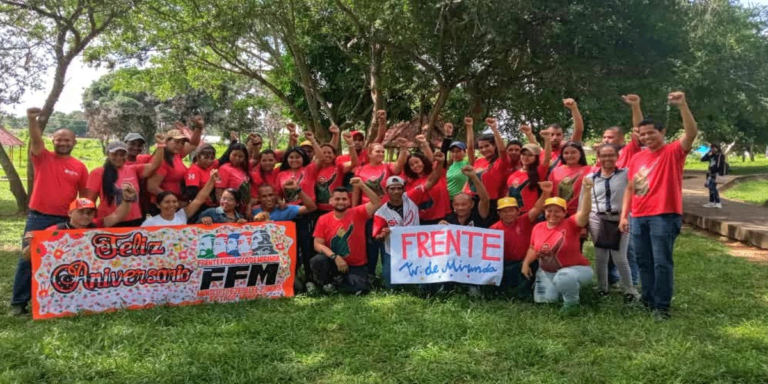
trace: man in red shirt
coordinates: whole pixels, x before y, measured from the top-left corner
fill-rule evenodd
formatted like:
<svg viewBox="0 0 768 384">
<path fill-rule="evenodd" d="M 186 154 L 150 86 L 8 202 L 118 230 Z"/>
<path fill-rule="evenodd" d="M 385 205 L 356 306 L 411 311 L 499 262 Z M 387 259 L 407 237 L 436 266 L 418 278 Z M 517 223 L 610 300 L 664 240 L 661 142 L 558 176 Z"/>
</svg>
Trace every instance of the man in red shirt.
<svg viewBox="0 0 768 384">
<path fill-rule="evenodd" d="M 324 291 L 331 292 L 336 289 L 333 283 L 336 277 L 341 277 L 342 285 L 345 290 L 357 294 L 366 293 L 370 290 L 367 267 L 365 224 L 381 205 L 381 198 L 358 178 L 353 178 L 349 181 L 354 188 L 359 188 L 369 199 L 368 203 L 351 208 L 351 197 L 349 191 L 342 187 L 336 188 L 333 192 L 330 202 L 333 207 L 334 211 L 321 216 L 318 220 L 314 233 L 314 250 L 319 253 L 310 260 L 310 266 L 314 276 L 314 281 L 322 285 Z"/>
<path fill-rule="evenodd" d="M 553 183 L 548 181 L 539 182 L 542 193 L 532 208 L 521 217 L 520 212 L 516 199 L 512 197 L 501 198 L 498 202 L 498 208 L 500 220 L 488 228 L 504 231 L 504 267 L 501 285 L 497 289 L 500 293 L 509 295 L 515 298 L 526 300 L 532 299 L 533 291 L 533 282 L 522 275 L 521 270 L 530 242 L 533 228 L 539 215 L 543 211 L 544 203 L 551 195 L 553 188 Z M 538 260 L 530 266 L 534 274 L 538 267 Z"/>
<path fill-rule="evenodd" d="M 624 196 L 620 228 L 626 232 L 629 224 L 628 215 L 631 211 L 630 238 L 633 243 L 639 267 L 642 286 L 642 301 L 652 310 L 656 320 L 664 320 L 670 317 L 669 310 L 673 293 L 674 274 L 673 263 L 673 249 L 676 238 L 680 231 L 682 223 L 682 189 L 683 169 L 686 156 L 690 151 L 697 133 L 697 125 L 682 92 L 673 92 L 668 95 L 669 103 L 678 107 L 682 116 L 684 132 L 680 139 L 672 143 L 665 143 L 664 135 L 666 131 L 660 123 L 646 120 L 639 123 L 640 140 L 648 149 L 636 154 L 630 163 L 628 176 L 630 181 Z"/>
<path fill-rule="evenodd" d="M 564 136 L 563 128 L 558 124 L 551 124 L 539 133 L 542 135 L 550 135 L 552 148 L 551 152 L 550 171 L 560 164 L 559 160 L 561 151 L 561 146 Z M 581 143 L 584 129 L 583 119 L 577 104 L 573 98 L 563 99 L 563 106 L 571 111 L 573 117 L 574 131 L 569 141 L 572 141 Z M 538 144 L 537 139 L 530 129 L 522 130 L 530 143 Z M 544 151 L 542 152 L 540 162 L 543 162 Z"/>
<path fill-rule="evenodd" d="M 70 155 L 76 141 L 74 133 L 67 129 L 60 129 L 53 133 L 54 152 L 47 150 L 37 120 L 41 113 L 40 108 L 29 108 L 27 112 L 30 136 L 30 154 L 35 173 L 33 189 L 29 205 L 29 211 L 24 233 L 37 230 L 43 230 L 53 225 L 68 221 L 68 205 L 79 195 L 85 196 L 88 173 L 86 166 L 81 162 Z M 13 314 L 20 315 L 27 313 L 27 305 L 31 298 L 31 263 L 22 257 L 19 261 L 16 271 L 11 304 Z M 26 247 L 26 241 L 22 240 L 22 248 Z"/>
</svg>

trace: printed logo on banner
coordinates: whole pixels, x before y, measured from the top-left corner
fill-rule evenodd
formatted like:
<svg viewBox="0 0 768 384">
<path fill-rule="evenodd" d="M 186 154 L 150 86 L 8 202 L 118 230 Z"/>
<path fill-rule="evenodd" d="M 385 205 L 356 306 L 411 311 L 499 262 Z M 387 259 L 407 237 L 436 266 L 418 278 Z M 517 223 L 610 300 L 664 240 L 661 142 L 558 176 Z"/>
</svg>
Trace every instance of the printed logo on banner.
<svg viewBox="0 0 768 384">
<path fill-rule="evenodd" d="M 503 253 L 504 235 L 503 231 L 455 225 L 432 225 L 412 227 L 393 227 L 390 237 L 391 255 L 391 275 L 393 284 L 419 284 L 443 282 L 455 282 L 480 285 L 500 285 L 503 272 Z"/>
<path fill-rule="evenodd" d="M 149 228 L 123 228 L 35 232 L 32 244 L 33 286 L 33 315 L 35 319 L 125 309 L 136 309 L 165 304 L 176 305 L 196 304 L 206 302 L 229 302 L 262 297 L 293 296 L 293 268 L 296 258 L 295 226 L 292 222 L 281 223 L 249 224 L 227 224 L 208 226 L 185 226 Z"/>
</svg>

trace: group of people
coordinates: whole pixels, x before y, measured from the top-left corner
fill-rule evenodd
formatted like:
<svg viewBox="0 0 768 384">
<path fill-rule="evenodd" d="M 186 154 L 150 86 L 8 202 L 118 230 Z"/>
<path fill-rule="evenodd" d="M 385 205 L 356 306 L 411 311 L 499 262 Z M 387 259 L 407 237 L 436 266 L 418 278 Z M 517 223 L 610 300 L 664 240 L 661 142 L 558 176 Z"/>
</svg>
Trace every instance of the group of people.
<svg viewBox="0 0 768 384">
<path fill-rule="evenodd" d="M 414 138 L 396 138 L 397 154 L 395 161 L 387 162 L 383 141 L 387 128 L 386 111 L 377 111 L 374 140 L 359 131 L 341 133 L 337 126 L 330 126 L 331 140 L 322 144 L 308 131 L 302 143 L 296 125 L 288 124 L 290 146 L 284 151 L 263 148 L 262 136 L 250 133 L 244 145 L 234 135 L 226 152 L 217 159 L 215 147 L 200 144 L 204 122 L 199 116 L 192 118 L 189 129 L 180 122 L 168 132 L 156 136 L 156 150 L 145 155 L 146 139 L 139 133 L 129 133 L 124 140 L 108 143 L 104 165 L 90 171 L 70 154 L 77 141 L 73 133 L 65 128 L 53 133 L 53 153 L 46 148 L 38 124 L 39 108 L 29 108 L 30 152 L 36 173 L 21 255 L 15 279 L 12 304 L 16 313 L 24 313 L 31 296 L 31 268 L 28 249 L 29 232 L 51 228 L 126 227 L 295 220 L 298 250 L 297 280 L 308 293 L 340 289 L 360 295 L 369 291 L 375 279 L 390 289 L 391 228 L 398 226 L 445 224 L 489 228 L 504 231 L 504 278 L 495 293 L 542 303 L 564 301 L 562 312 L 578 311 L 580 289 L 593 281 L 593 268 L 581 250 L 588 233 L 595 244 L 595 267 L 600 294 L 607 294 L 612 280 L 619 281 L 627 302 L 643 302 L 659 320 L 669 318 L 673 286 L 672 249 L 682 221 L 682 167 L 698 130 L 682 92 L 672 92 L 667 99 L 681 111 L 684 131 L 679 141 L 665 142 L 665 129 L 659 122 L 643 118 L 638 95 L 621 96 L 632 109 L 633 130 L 628 144 L 620 127 L 607 127 L 596 150 L 597 164 L 589 165 L 581 142 L 584 125 L 577 103 L 572 99 L 562 101 L 573 117 L 573 133 L 566 141 L 562 127 L 555 123 L 541 129 L 537 138 L 530 126 L 519 127 L 528 141 L 504 140 L 494 117 L 484 120 L 491 133 L 475 137 L 475 122 L 469 117 L 463 119 L 466 141 L 457 140 L 452 123 L 442 126 L 444 139 L 439 148 L 428 140 L 426 129 Z M 471 295 L 490 288 L 468 286 Z M 347 153 L 341 154 L 341 137 L 348 146 Z M 424 289 L 442 289 L 448 285 L 432 285 Z M 191 154 L 189 167 L 183 160 Z M 381 259 L 381 277 L 376 276 Z"/>
</svg>

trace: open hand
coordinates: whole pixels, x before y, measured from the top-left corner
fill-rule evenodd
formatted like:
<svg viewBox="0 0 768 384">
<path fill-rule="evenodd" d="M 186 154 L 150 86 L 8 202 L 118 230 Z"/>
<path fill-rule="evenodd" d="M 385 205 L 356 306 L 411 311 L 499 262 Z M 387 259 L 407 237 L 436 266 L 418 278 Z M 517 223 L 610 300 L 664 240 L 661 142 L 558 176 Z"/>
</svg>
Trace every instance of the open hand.
<svg viewBox="0 0 768 384">
<path fill-rule="evenodd" d="M 629 231 L 628 219 L 626 218 L 621 218 L 619 224 L 619 228 L 622 233 L 628 233 Z"/>
<path fill-rule="evenodd" d="M 341 256 L 337 256 L 334 260 L 338 270 L 340 273 L 345 274 L 348 272 L 348 266 L 346 262 Z"/>
<path fill-rule="evenodd" d="M 521 274 L 525 276 L 526 278 L 530 280 L 532 277 L 532 272 L 530 267 L 528 264 L 524 263 L 521 270 Z"/>
</svg>

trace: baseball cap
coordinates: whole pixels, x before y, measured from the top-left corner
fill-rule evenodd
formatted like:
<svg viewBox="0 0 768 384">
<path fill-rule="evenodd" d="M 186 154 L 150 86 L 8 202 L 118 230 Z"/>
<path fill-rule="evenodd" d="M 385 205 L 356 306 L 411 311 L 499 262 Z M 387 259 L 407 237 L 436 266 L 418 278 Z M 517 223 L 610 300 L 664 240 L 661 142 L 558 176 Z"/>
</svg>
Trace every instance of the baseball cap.
<svg viewBox="0 0 768 384">
<path fill-rule="evenodd" d="M 564 209 L 565 210 L 567 210 L 567 202 L 563 199 L 559 197 L 552 197 L 545 200 L 545 207 L 551 205 L 556 205 Z"/>
<path fill-rule="evenodd" d="M 497 209 L 500 210 L 504 208 L 511 207 L 518 207 L 518 205 L 516 199 L 512 197 L 505 197 L 497 200 Z"/>
<path fill-rule="evenodd" d="M 406 185 L 405 184 L 405 180 L 402 178 L 398 176 L 392 176 L 388 178 L 386 182 L 386 186 L 387 188 L 393 185 L 398 184 L 402 186 Z"/>
<path fill-rule="evenodd" d="M 167 132 L 166 137 L 168 139 L 183 139 L 188 140 L 188 137 L 180 130 L 176 129 L 172 129 Z"/>
<path fill-rule="evenodd" d="M 70 212 L 74 210 L 85 209 L 96 209 L 96 205 L 95 204 L 92 200 L 85 198 L 78 198 L 71 202 L 69 206 L 69 210 Z"/>
<path fill-rule="evenodd" d="M 131 142 L 137 140 L 141 140 L 145 142 L 146 144 L 146 140 L 142 134 L 134 132 L 130 132 L 132 133 L 129 133 L 125 136 L 123 141 L 126 143 Z"/>
<path fill-rule="evenodd" d="M 361 131 L 351 131 L 351 133 L 353 137 L 357 135 L 359 135 L 364 138 L 365 136 L 363 132 Z"/>
<path fill-rule="evenodd" d="M 120 150 L 128 152 L 127 151 L 128 149 L 126 144 L 124 142 L 120 141 L 113 141 L 108 144 L 107 149 L 106 148 L 107 153 L 113 153 Z"/>
<path fill-rule="evenodd" d="M 529 143 L 524 145 L 523 144 L 522 150 L 526 150 L 530 152 L 531 154 L 535 155 L 539 155 L 541 151 L 541 147 L 535 144 Z"/>
<path fill-rule="evenodd" d="M 455 147 L 461 149 L 461 150 L 465 150 L 467 149 L 466 144 L 460 141 L 455 141 L 450 144 L 449 149 L 451 149 Z"/>
<path fill-rule="evenodd" d="M 310 146 L 308 147 L 313 147 L 312 143 L 308 140 L 305 140 L 300 143 L 299 147 Z"/>
</svg>

